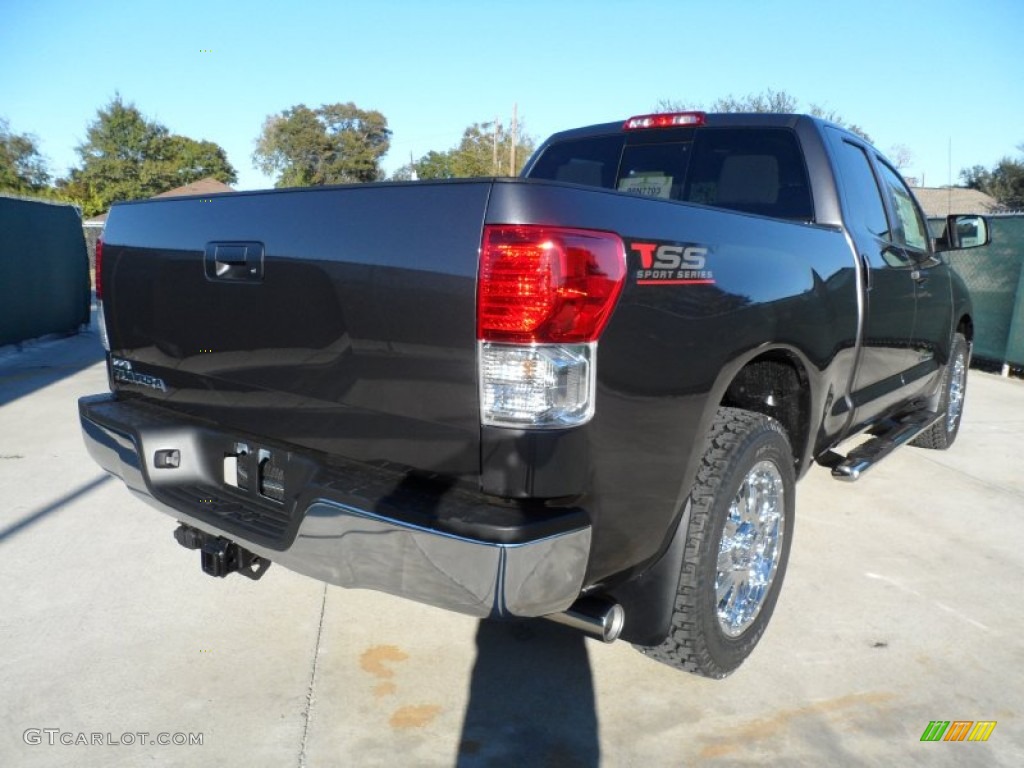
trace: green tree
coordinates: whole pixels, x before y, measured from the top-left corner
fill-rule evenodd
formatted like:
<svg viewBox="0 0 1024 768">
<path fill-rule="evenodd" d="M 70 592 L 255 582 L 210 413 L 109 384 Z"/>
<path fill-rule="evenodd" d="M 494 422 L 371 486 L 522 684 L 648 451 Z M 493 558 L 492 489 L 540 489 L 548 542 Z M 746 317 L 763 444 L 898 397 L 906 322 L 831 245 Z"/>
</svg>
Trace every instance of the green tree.
<svg viewBox="0 0 1024 768">
<path fill-rule="evenodd" d="M 409 163 L 400 167 L 393 172 L 389 178 L 392 181 L 409 181 L 415 178 L 419 178 L 413 163 Z"/>
<path fill-rule="evenodd" d="M 11 192 L 18 194 L 36 194 L 46 190 L 50 177 L 45 160 L 39 151 L 34 137 L 27 134 L 17 134 L 12 132 L 6 119 L 0 118 L 0 191 Z"/>
<path fill-rule="evenodd" d="M 200 141 L 178 135 L 170 135 L 157 143 L 156 152 L 150 163 L 143 166 L 156 184 L 170 189 L 202 179 L 211 177 L 228 184 L 237 182 L 237 174 L 228 161 L 225 151 L 218 144 L 208 141 Z"/>
<path fill-rule="evenodd" d="M 76 150 L 81 159 L 81 166 L 73 169 L 69 177 L 57 183 L 62 194 L 82 204 L 84 215 L 91 216 L 106 210 L 114 201 L 146 198 L 207 177 L 230 183 L 237 181 L 237 174 L 228 161 L 224 150 L 215 143 L 172 134 L 158 122 L 147 120 L 133 104 L 124 102 L 118 94 L 106 107 L 97 110 L 97 118 L 88 126 L 86 140 Z"/>
<path fill-rule="evenodd" d="M 868 142 L 873 144 L 873 139 L 859 124 L 849 123 L 834 110 L 812 103 L 808 109 L 808 113 L 816 117 L 826 120 L 844 128 Z"/>
<path fill-rule="evenodd" d="M 656 112 L 676 112 L 694 110 L 701 110 L 713 113 L 774 113 L 787 114 L 805 111 L 813 116 L 827 120 L 843 127 L 870 142 L 871 138 L 859 125 L 847 123 L 836 111 L 812 102 L 805 110 L 801 110 L 799 100 L 785 91 L 776 91 L 769 88 L 764 91 L 737 97 L 731 94 L 715 101 L 706 110 L 700 104 L 676 100 L 663 99 L 658 102 Z"/>
<path fill-rule="evenodd" d="M 278 173 L 275 187 L 287 187 L 375 181 L 383 177 L 379 161 L 389 148 L 391 132 L 388 128 L 386 118 L 379 111 L 363 110 L 350 102 L 326 105 L 314 110 L 300 104 L 266 119 L 253 156 L 254 165 L 266 174 Z"/>
<path fill-rule="evenodd" d="M 960 178 L 968 188 L 979 190 L 995 198 L 1001 205 L 1013 210 L 1024 209 L 1024 163 L 1005 156 L 991 171 L 979 165 L 960 171 Z M 1017 146 L 1018 151 L 1024 152 L 1024 144 Z"/>
<path fill-rule="evenodd" d="M 466 128 L 458 145 L 444 152 L 431 151 L 413 164 L 418 177 L 424 179 L 499 176 L 507 175 L 513 166 L 512 155 L 513 144 L 511 131 L 506 130 L 499 122 L 475 123 Z M 533 139 L 525 133 L 521 122 L 517 128 L 515 147 L 514 174 L 518 174 L 535 148 Z"/>
<path fill-rule="evenodd" d="M 965 187 L 985 192 L 990 187 L 992 180 L 992 172 L 980 165 L 976 165 L 968 169 L 961 169 L 959 176 Z"/>
<path fill-rule="evenodd" d="M 751 93 L 744 97 L 737 98 L 731 94 L 724 98 L 717 99 L 708 111 L 715 112 L 738 113 L 791 113 L 796 112 L 799 104 L 798 100 L 784 91 L 775 91 L 769 88 L 765 92 L 755 94 Z"/>
<path fill-rule="evenodd" d="M 452 154 L 453 150 L 441 152 L 431 150 L 417 162 L 413 164 L 413 168 L 418 178 L 423 179 L 434 179 L 455 178 L 457 174 L 453 167 Z"/>
</svg>

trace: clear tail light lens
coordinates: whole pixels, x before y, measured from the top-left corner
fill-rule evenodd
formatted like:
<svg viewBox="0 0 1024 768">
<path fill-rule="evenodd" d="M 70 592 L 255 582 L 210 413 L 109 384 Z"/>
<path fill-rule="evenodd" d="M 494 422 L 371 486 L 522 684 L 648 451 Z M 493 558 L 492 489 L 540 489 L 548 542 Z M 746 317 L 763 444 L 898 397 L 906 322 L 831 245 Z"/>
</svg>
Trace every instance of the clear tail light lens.
<svg viewBox="0 0 1024 768">
<path fill-rule="evenodd" d="M 594 408 L 596 343 L 572 345 L 523 345 L 480 342 L 480 369 L 482 421 L 485 425 L 542 428 L 561 428 L 583 424 L 593 416 Z"/>
</svg>

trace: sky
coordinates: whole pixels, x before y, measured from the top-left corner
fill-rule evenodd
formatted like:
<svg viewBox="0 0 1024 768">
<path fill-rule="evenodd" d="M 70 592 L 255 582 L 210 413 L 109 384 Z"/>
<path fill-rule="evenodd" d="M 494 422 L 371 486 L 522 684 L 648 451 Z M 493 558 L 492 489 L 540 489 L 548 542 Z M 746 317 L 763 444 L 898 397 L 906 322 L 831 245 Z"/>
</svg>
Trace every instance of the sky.
<svg viewBox="0 0 1024 768">
<path fill-rule="evenodd" d="M 934 187 L 957 181 L 961 168 L 994 165 L 1004 156 L 1024 159 L 1016 147 L 1024 143 L 1024 3 L 1020 0 L 864 0 L 854 4 L 803 0 L 548 1 L 492 2 L 370 0 L 325 2 L 150 0 L 107 2 L 60 0 L 0 0 L 0 113 L 14 132 L 33 134 L 56 177 L 80 162 L 74 148 L 83 141 L 89 124 L 116 93 L 174 133 L 221 144 L 239 175 L 237 189 L 271 188 L 274 180 L 255 169 L 250 155 L 265 118 L 294 106 L 344 102 L 383 112 L 394 135 L 383 165 L 390 172 L 427 152 L 452 148 L 469 124 L 500 119 L 508 125 L 515 104 L 526 131 L 539 142 L 552 132 L 652 112 L 663 99 L 705 107 L 718 98 L 780 89 L 799 99 L 802 107 L 818 103 L 865 129 L 884 153 L 905 144 L 913 158 L 903 173 Z"/>
</svg>

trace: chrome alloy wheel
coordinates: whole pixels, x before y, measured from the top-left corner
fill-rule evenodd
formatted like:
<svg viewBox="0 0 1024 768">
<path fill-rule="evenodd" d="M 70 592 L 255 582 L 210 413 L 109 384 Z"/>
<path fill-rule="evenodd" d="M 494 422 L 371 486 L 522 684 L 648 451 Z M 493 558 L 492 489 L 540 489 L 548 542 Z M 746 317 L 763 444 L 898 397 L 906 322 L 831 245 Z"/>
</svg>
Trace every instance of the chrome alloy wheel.
<svg viewBox="0 0 1024 768">
<path fill-rule="evenodd" d="M 964 355 L 958 354 L 953 362 L 949 387 L 949 396 L 947 410 L 946 428 L 948 433 L 954 433 L 962 411 L 965 394 L 967 370 L 967 365 Z"/>
<path fill-rule="evenodd" d="M 750 626 L 760 612 L 777 571 L 785 535 L 785 505 L 783 480 L 776 464 L 762 460 L 749 470 L 729 507 L 720 543 L 715 584 L 717 617 L 722 630 L 729 637 L 739 636 Z"/>
</svg>

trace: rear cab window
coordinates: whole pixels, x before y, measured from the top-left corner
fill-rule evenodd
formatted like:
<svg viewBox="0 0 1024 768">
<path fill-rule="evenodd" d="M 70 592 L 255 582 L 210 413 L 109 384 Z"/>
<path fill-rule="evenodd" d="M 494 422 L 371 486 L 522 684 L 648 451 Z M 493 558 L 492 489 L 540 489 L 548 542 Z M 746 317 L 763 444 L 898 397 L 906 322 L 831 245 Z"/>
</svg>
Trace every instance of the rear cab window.
<svg viewBox="0 0 1024 768">
<path fill-rule="evenodd" d="M 529 177 L 574 183 L 616 190 L 627 194 L 699 204 L 777 218 L 804 221 L 813 221 L 812 198 L 802 153 L 795 132 L 785 128 L 727 128 L 703 127 L 631 134 L 620 133 L 566 140 L 554 143 L 544 151 L 529 173 Z"/>
</svg>

